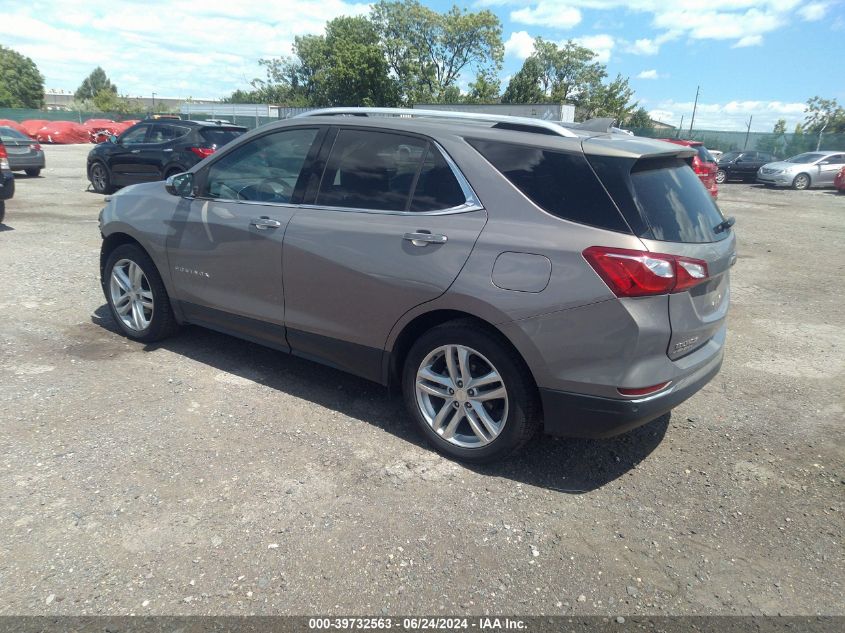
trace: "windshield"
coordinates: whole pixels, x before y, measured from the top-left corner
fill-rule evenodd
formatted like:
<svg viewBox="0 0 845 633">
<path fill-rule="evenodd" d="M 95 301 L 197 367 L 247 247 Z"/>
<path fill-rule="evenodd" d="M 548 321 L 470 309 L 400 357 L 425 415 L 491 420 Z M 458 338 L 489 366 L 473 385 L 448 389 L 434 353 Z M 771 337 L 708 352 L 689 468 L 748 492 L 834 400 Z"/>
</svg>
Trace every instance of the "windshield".
<svg viewBox="0 0 845 633">
<path fill-rule="evenodd" d="M 4 142 L 20 141 L 23 140 L 28 141 L 32 141 L 28 137 L 18 132 L 12 128 L 6 127 L 0 127 L 0 139 Z"/>
<path fill-rule="evenodd" d="M 822 158 L 824 158 L 824 154 L 816 153 L 804 153 L 787 159 L 785 162 L 794 163 L 805 164 L 812 163 Z"/>
<path fill-rule="evenodd" d="M 729 152 L 724 154 L 720 157 L 719 162 L 728 162 L 733 160 L 737 158 L 740 154 L 740 152 Z"/>
</svg>

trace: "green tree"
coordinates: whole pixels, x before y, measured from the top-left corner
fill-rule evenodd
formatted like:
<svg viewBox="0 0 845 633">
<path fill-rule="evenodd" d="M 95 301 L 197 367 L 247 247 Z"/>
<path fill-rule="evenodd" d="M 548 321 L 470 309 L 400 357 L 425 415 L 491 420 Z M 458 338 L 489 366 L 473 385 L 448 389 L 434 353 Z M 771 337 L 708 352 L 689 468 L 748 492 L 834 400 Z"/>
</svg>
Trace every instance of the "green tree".
<svg viewBox="0 0 845 633">
<path fill-rule="evenodd" d="M 596 117 L 606 117 L 613 118 L 619 125 L 630 117 L 637 106 L 636 101 L 631 101 L 635 91 L 629 87 L 629 79 L 617 74 L 616 78 L 608 83 L 600 83 L 591 87 L 583 98 L 581 107 L 584 119 Z"/>
<path fill-rule="evenodd" d="M 0 45 L 0 107 L 17 108 L 42 108 L 44 101 L 44 79 L 34 62 L 30 59 L 13 50 Z"/>
<path fill-rule="evenodd" d="M 818 135 L 823 130 L 825 134 L 840 133 L 845 133 L 845 108 L 839 105 L 836 99 L 825 99 L 815 95 L 806 102 L 803 130 L 810 134 Z"/>
<path fill-rule="evenodd" d="M 422 5 L 416 0 L 380 0 L 372 8 L 371 20 L 377 31 L 382 49 L 392 75 L 398 84 L 400 98 L 403 103 L 410 104 L 426 101 L 443 101 L 454 95 L 454 88 L 463 70 L 473 67 L 481 74 L 496 73 L 501 68 L 504 52 L 501 23 L 496 15 L 488 10 L 473 12 L 453 6 L 450 10 L 442 14 Z"/>
<path fill-rule="evenodd" d="M 639 107 L 630 115 L 624 123 L 626 127 L 635 130 L 640 130 L 653 129 L 653 124 L 650 115 L 644 107 Z"/>
<path fill-rule="evenodd" d="M 464 98 L 464 102 L 474 104 L 494 104 L 499 102 L 501 85 L 499 79 L 495 74 L 488 72 L 479 72 L 476 76 L 475 81 L 469 84 L 469 92 Z"/>
<path fill-rule="evenodd" d="M 97 111 L 114 114 L 137 114 L 146 111 L 144 106 L 138 99 L 131 99 L 124 96 L 120 96 L 108 88 L 102 88 L 93 98 L 90 102 Z"/>
<path fill-rule="evenodd" d="M 540 60 L 533 55 L 526 59 L 519 71 L 511 78 L 505 91 L 502 96 L 502 103 L 543 103 L 547 101 L 547 97 L 541 86 L 541 76 L 543 71 Z"/>
<path fill-rule="evenodd" d="M 592 113 L 606 110 L 621 114 L 631 110 L 627 103 L 623 107 L 616 101 L 626 94 L 630 97 L 633 93 L 627 85 L 627 80 L 619 76 L 605 88 L 602 83 L 607 74 L 605 65 L 593 61 L 596 55 L 593 51 L 570 40 L 560 46 L 539 37 L 534 42 L 534 53 L 526 59 L 522 67 L 511 80 L 503 96 L 503 102 L 514 103 L 565 103 L 573 103 L 582 114 L 592 115 Z"/>
<path fill-rule="evenodd" d="M 772 133 L 764 136 L 757 141 L 756 148 L 758 150 L 780 156 L 784 155 L 786 144 L 786 119 L 779 119 L 774 126 Z"/>
<path fill-rule="evenodd" d="M 117 96 L 118 91 L 117 87 L 109 80 L 104 70 L 98 66 L 90 74 L 80 85 L 74 93 L 74 97 L 76 101 L 88 101 L 93 99 L 103 90 L 109 91 Z"/>
</svg>

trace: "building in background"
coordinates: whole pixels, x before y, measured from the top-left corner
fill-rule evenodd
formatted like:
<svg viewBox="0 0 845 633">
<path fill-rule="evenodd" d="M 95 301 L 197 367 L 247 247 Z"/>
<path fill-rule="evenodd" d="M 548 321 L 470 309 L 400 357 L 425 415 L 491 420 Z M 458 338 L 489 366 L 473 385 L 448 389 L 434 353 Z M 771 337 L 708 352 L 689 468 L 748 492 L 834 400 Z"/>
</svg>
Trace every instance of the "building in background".
<svg viewBox="0 0 845 633">
<path fill-rule="evenodd" d="M 575 116 L 575 106 L 566 104 L 435 104 L 416 104 L 413 108 L 422 109 L 453 111 L 458 112 L 479 113 L 525 117 L 558 122 L 573 123 Z"/>
</svg>

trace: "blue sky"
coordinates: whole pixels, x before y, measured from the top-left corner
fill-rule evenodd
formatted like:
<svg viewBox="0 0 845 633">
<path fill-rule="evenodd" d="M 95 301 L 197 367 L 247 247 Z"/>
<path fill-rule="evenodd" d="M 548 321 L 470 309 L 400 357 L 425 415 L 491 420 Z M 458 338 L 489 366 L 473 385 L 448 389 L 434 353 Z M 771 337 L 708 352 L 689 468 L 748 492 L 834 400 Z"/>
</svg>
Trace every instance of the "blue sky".
<svg viewBox="0 0 845 633">
<path fill-rule="evenodd" d="M 677 125 L 682 114 L 687 126 L 697 85 L 702 87 L 695 127 L 715 129 L 744 129 L 744 122 L 753 115 L 752 131 L 768 131 L 779 117 L 786 118 L 790 126 L 803 120 L 803 102 L 815 94 L 845 102 L 845 0 L 475 0 L 458 6 L 493 10 L 502 21 L 506 55 L 502 72 L 503 86 L 531 51 L 531 39 L 538 35 L 558 43 L 572 38 L 594 50 L 612 77 L 618 72 L 630 77 L 638 100 L 654 117 Z M 45 76 L 47 88 L 73 91 L 96 65 L 102 66 L 123 94 L 205 98 L 216 98 L 249 85 L 249 80 L 261 74 L 258 58 L 289 54 L 294 35 L 321 32 L 326 20 L 337 16 L 367 13 L 369 4 L 343 0 L 275 0 L 269 3 L 251 3 L 228 0 L 41 0 L 0 0 L 0 12 L 4 25 L 0 42 L 33 58 Z M 454 3 L 441 0 L 424 0 L 424 4 L 443 11 Z"/>
</svg>

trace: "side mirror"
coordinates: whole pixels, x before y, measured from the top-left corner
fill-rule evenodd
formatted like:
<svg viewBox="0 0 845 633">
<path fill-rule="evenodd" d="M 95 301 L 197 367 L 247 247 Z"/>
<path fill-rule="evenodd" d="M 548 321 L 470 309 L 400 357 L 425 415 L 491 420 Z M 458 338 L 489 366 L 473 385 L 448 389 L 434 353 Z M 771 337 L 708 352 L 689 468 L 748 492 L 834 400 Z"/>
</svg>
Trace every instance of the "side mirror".
<svg viewBox="0 0 845 633">
<path fill-rule="evenodd" d="M 118 141 L 118 137 L 115 135 L 113 134 L 108 137 L 108 142 L 113 144 L 117 144 Z"/>
<path fill-rule="evenodd" d="M 165 184 L 165 189 L 169 194 L 180 197 L 190 197 L 193 193 L 193 174 L 186 172 L 173 175 L 167 178 Z"/>
</svg>

